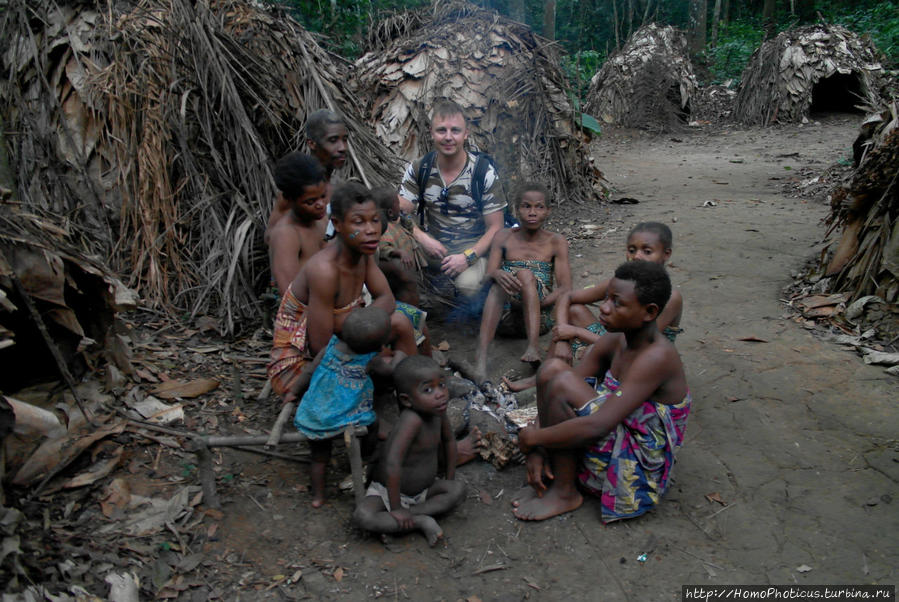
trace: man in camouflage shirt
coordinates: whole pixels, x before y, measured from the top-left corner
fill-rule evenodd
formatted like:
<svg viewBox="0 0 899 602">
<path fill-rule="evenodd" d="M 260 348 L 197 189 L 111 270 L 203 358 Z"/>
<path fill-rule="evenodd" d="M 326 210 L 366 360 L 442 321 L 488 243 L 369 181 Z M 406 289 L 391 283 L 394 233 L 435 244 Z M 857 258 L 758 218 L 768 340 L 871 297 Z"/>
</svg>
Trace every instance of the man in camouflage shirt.
<svg viewBox="0 0 899 602">
<path fill-rule="evenodd" d="M 480 209 L 472 196 L 472 178 L 476 157 L 464 148 L 469 134 L 467 121 L 459 105 L 451 101 L 440 101 L 434 106 L 430 132 L 437 153 L 422 197 L 425 204 L 425 221 L 427 231 L 418 228 L 418 219 L 412 234 L 429 258 L 429 267 L 432 272 L 441 272 L 452 279 L 458 292 L 470 298 L 478 293 L 485 275 L 487 259 L 493 238 L 503 228 L 506 200 L 495 170 L 491 165 L 487 170 Z M 418 173 L 422 157 L 407 166 L 399 191 L 405 207 L 418 211 L 419 194 Z"/>
</svg>

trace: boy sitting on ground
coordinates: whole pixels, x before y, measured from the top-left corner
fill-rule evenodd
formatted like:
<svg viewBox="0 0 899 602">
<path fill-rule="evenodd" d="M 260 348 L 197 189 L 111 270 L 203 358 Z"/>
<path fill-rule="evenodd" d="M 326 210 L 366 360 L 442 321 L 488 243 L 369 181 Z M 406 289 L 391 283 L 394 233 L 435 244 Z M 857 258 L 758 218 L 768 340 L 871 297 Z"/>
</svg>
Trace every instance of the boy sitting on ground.
<svg viewBox="0 0 899 602">
<path fill-rule="evenodd" d="M 398 363 L 393 374 L 402 411 L 386 443 L 366 496 L 354 512 L 354 520 L 362 529 L 383 534 L 420 530 L 432 547 L 442 536 L 442 530 L 433 517 L 449 511 L 463 500 L 465 495 L 465 484 L 454 480 L 456 461 L 456 445 L 446 410 L 449 396 L 442 370 L 433 359 L 423 356 L 411 356 Z M 440 452 L 445 455 L 446 479 L 437 478 Z"/>
<path fill-rule="evenodd" d="M 657 320 L 671 294 L 671 284 L 663 266 L 645 261 L 633 261 L 620 265 L 608 285 L 607 295 L 599 309 L 599 322 L 609 332 L 593 345 L 575 369 L 556 357 L 544 363 L 537 374 L 538 426 L 528 426 L 519 432 L 519 447 L 527 456 L 527 478 L 530 488 L 525 488 L 513 503 L 515 517 L 524 520 L 541 520 L 577 509 L 584 501 L 578 487 L 600 498 L 602 522 L 639 516 L 654 507 L 669 485 L 676 450 L 682 445 L 691 399 L 681 360 L 673 344 L 658 331 Z M 586 382 L 584 377 L 594 377 L 598 384 L 595 388 Z"/>
<path fill-rule="evenodd" d="M 531 363 L 539 363 L 541 356 L 537 338 L 552 327 L 551 309 L 557 298 L 569 291 L 571 286 L 568 241 L 561 235 L 544 230 L 543 226 L 549 215 L 550 192 L 543 186 L 535 183 L 525 183 L 518 191 L 514 202 L 521 227 L 502 230 L 493 240 L 487 266 L 487 276 L 493 280 L 483 311 L 476 360 L 475 375 L 482 382 L 486 377 L 487 351 L 498 327 L 503 334 L 517 334 L 524 330 L 528 345 L 520 361 Z M 554 277 L 559 286 L 553 290 Z"/>
<path fill-rule="evenodd" d="M 325 350 L 319 353 L 309 369 L 312 373 L 311 380 L 295 414 L 294 424 L 309 440 L 312 461 L 310 470 L 313 500 L 312 507 L 321 507 L 325 498 L 325 470 L 330 459 L 332 439 L 341 434 L 348 426 L 369 426 L 378 420 L 373 408 L 373 383 L 369 375 L 370 369 L 377 369 L 375 358 L 391 337 L 390 315 L 376 305 L 352 310 L 344 322 L 340 336 L 333 334 Z M 398 352 L 392 359 L 381 362 L 381 373 L 390 374 L 393 363 L 406 356 Z M 367 438 L 371 445 L 378 429 L 372 429 Z"/>
</svg>

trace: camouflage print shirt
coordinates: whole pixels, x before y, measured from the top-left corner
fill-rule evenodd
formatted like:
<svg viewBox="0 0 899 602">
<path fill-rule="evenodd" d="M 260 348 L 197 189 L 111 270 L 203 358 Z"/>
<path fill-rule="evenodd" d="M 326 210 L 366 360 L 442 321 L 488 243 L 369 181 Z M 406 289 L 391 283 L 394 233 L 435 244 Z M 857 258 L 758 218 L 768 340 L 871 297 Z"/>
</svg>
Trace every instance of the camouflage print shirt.
<svg viewBox="0 0 899 602">
<path fill-rule="evenodd" d="M 476 157 L 467 152 L 468 158 L 467 163 L 457 178 L 445 187 L 435 160 L 423 196 L 426 206 L 426 225 L 428 233 L 444 245 L 449 254 L 460 253 L 474 244 L 487 231 L 483 216 L 503 210 L 506 206 L 505 196 L 496 172 L 492 167 L 488 169 L 485 180 L 484 192 L 482 196 L 483 211 L 479 212 L 476 204 L 471 195 L 471 181 Z M 419 192 L 417 177 L 421 158 L 407 166 L 399 191 L 400 196 L 412 202 L 417 207 Z M 444 203 L 440 197 L 447 198 Z M 446 195 L 441 194 L 446 189 Z M 419 223 L 416 216 L 415 223 Z"/>
</svg>

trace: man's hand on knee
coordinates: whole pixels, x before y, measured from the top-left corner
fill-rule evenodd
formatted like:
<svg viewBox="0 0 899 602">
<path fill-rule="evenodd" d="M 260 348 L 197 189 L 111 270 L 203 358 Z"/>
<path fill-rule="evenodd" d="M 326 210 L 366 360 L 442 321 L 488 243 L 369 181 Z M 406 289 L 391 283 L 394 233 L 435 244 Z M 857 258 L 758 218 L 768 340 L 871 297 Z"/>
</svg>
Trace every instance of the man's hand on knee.
<svg viewBox="0 0 899 602">
<path fill-rule="evenodd" d="M 463 254 L 455 254 L 444 257 L 441 266 L 442 271 L 446 274 L 451 277 L 457 276 L 466 270 L 469 266 L 467 259 Z"/>
</svg>

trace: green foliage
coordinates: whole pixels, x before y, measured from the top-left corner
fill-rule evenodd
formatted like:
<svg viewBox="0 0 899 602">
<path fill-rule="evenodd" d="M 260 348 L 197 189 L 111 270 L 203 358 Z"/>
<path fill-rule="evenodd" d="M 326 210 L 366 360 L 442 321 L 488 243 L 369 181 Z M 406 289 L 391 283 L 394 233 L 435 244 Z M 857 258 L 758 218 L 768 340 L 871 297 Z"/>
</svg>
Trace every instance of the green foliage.
<svg viewBox="0 0 899 602">
<path fill-rule="evenodd" d="M 899 62 L 899 1 L 888 0 L 884 1 L 861 3 L 864 5 L 848 8 L 832 7 L 828 5 L 820 9 L 827 22 L 840 24 L 857 33 L 869 35 L 876 47 L 887 56 L 888 66 L 896 67 Z"/>
<path fill-rule="evenodd" d="M 599 52 L 594 50 L 583 50 L 570 55 L 566 55 L 562 57 L 562 67 L 569 81 L 571 87 L 582 99 L 586 94 L 586 92 L 589 87 L 591 79 L 598 71 L 603 61 L 605 60 L 605 56 Z"/>
<path fill-rule="evenodd" d="M 763 28 L 759 22 L 746 19 L 719 26 L 718 43 L 715 47 L 708 46 L 700 58 L 708 64 L 710 75 L 711 83 L 719 84 L 729 80 L 739 81 L 743 70 L 752 54 L 760 45 L 764 36 Z"/>
<path fill-rule="evenodd" d="M 322 42 L 330 50 L 351 60 L 359 57 L 363 50 L 366 32 L 371 25 L 388 14 L 416 8 L 430 4 L 429 0 L 336 0 L 332 2 L 328 0 L 275 0 L 308 30 L 322 34 Z"/>
</svg>

